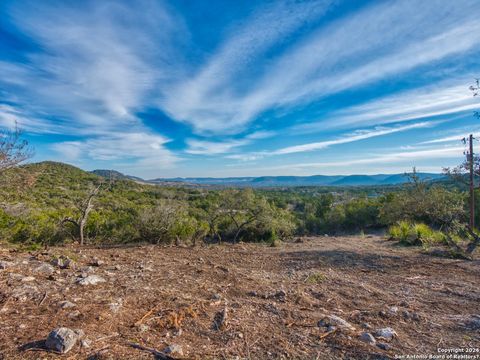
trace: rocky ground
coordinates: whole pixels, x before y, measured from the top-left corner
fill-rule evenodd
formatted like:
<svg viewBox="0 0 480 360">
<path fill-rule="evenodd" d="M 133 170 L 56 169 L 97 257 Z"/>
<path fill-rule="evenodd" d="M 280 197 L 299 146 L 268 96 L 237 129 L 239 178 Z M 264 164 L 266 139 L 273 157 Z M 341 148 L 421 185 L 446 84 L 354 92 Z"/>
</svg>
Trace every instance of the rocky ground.
<svg viewBox="0 0 480 360">
<path fill-rule="evenodd" d="M 259 359 L 296 358 L 303 359 L 374 358 L 393 358 L 397 355 L 418 354 L 439 354 L 437 349 L 460 348 L 480 349 L 480 262 L 448 259 L 422 254 L 420 249 L 402 247 L 376 236 L 372 237 L 328 237 L 306 238 L 274 248 L 253 244 L 219 245 L 197 248 L 145 246 L 101 249 L 90 247 L 58 247 L 30 253 L 15 252 L 7 248 L 0 248 L 0 359 L 68 358 L 73 359 L 163 358 L 184 359 Z"/>
</svg>

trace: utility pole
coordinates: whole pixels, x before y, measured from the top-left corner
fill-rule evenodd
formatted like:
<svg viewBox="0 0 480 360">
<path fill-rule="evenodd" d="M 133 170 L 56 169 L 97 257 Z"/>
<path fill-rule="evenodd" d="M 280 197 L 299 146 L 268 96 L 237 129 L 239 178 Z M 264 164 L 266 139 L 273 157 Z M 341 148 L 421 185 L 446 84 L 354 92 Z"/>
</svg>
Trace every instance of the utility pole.
<svg viewBox="0 0 480 360">
<path fill-rule="evenodd" d="M 469 167 L 469 173 L 470 179 L 469 183 L 470 187 L 470 219 L 469 224 L 472 230 L 473 229 L 475 225 L 474 220 L 474 209 L 475 205 L 474 192 L 474 169 L 473 140 L 473 136 L 471 133 L 469 136 L 469 151 L 468 155 Z"/>
</svg>

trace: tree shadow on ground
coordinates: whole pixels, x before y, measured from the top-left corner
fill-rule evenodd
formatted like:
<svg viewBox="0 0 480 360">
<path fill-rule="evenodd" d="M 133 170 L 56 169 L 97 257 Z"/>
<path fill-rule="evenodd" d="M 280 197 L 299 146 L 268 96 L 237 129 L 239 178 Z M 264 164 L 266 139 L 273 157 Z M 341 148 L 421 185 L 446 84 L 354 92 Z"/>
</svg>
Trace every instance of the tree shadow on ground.
<svg viewBox="0 0 480 360">
<path fill-rule="evenodd" d="M 314 250 L 312 251 L 297 251 L 284 253 L 281 255 L 283 263 L 286 268 L 292 268 L 296 270 L 305 270 L 323 267 L 330 267 L 340 269 L 362 269 L 372 271 L 378 271 L 382 272 L 388 269 L 396 269 L 412 263 L 412 261 L 400 256 L 383 255 L 372 253 L 361 253 L 344 250 L 326 250 L 324 251 Z"/>
</svg>

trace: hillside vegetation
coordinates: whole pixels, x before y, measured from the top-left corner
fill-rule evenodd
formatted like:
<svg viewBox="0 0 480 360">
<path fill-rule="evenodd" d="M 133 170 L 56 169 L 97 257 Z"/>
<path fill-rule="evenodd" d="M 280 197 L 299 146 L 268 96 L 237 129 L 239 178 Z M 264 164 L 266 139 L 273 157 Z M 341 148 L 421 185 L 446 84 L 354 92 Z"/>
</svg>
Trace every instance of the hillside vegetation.
<svg viewBox="0 0 480 360">
<path fill-rule="evenodd" d="M 277 241 L 295 235 L 355 233 L 392 226 L 391 237 L 401 239 L 396 224 L 402 220 L 416 228 L 444 230 L 453 223 L 462 223 L 466 218 L 465 195 L 462 191 L 448 189 L 439 184 L 424 182 L 414 175 L 411 182 L 400 187 L 339 188 L 309 187 L 270 189 L 215 189 L 157 186 L 123 178 L 116 173 L 105 171 L 91 173 L 63 163 L 43 162 L 8 170 L 0 178 L 3 184 L 0 190 L 0 236 L 5 241 L 20 244 L 54 244 L 78 240 L 78 229 L 70 219 L 77 219 L 82 213 L 82 205 L 94 188 L 99 187 L 99 191 L 92 199 L 92 208 L 85 220 L 85 234 L 88 241 L 98 243 L 148 242 L 153 243 L 184 243 L 234 241 L 264 241 L 274 245 Z M 428 241 L 403 241 L 424 245 L 445 242 L 445 238 L 438 235 L 428 236 Z"/>
<path fill-rule="evenodd" d="M 99 193 L 93 200 L 93 209 L 90 214 L 86 226 L 86 235 L 92 242 L 120 242 L 147 241 L 155 243 L 169 243 L 175 241 L 194 242 L 197 238 L 217 240 L 232 240 L 239 237 L 273 241 L 277 235 L 285 236 L 292 233 L 294 226 L 289 213 L 272 205 L 265 197 L 251 191 L 226 190 L 222 191 L 208 191 L 200 189 L 172 188 L 140 184 L 130 180 L 102 177 L 62 163 L 44 162 L 9 170 L 1 175 L 5 185 L 0 190 L 2 208 L 0 212 L 0 224 L 3 239 L 16 243 L 59 243 L 75 237 L 75 230 L 68 224 L 61 224 L 64 218 L 76 218 L 79 211 L 78 207 L 88 195 L 92 188 L 101 185 Z M 6 181 L 13 178 L 17 181 Z"/>
</svg>

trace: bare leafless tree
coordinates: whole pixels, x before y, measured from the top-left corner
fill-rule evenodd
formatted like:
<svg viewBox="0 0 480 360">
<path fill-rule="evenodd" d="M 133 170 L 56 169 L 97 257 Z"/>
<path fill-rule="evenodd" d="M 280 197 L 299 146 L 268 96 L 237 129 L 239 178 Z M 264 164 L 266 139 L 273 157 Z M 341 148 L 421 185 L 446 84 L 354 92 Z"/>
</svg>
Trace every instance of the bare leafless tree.
<svg viewBox="0 0 480 360">
<path fill-rule="evenodd" d="M 33 156 L 34 152 L 27 140 L 23 139 L 21 131 L 16 124 L 14 130 L 4 130 L 0 131 L 0 172 L 2 172 L 18 165 Z"/>
<path fill-rule="evenodd" d="M 104 183 L 100 183 L 99 185 L 91 189 L 85 199 L 76 206 L 79 211 L 79 215 L 77 218 L 69 217 L 65 217 L 60 224 L 64 225 L 68 223 L 72 224 L 75 228 L 78 235 L 78 238 L 80 245 L 83 245 L 85 241 L 84 229 L 86 224 L 88 220 L 89 215 L 94 206 L 93 201 L 94 197 L 98 194 L 103 184 Z M 71 233 L 72 238 L 77 239 L 77 235 L 75 233 Z"/>
<path fill-rule="evenodd" d="M 145 209 L 141 212 L 138 223 L 139 231 L 141 238 L 150 242 L 158 244 L 163 243 L 169 243 L 172 239 L 172 230 L 177 223 L 179 218 L 186 216 L 186 206 L 184 203 L 170 199 L 162 199 L 157 202 L 155 207 Z M 179 242 L 178 236 L 175 240 L 178 245 Z"/>
</svg>

